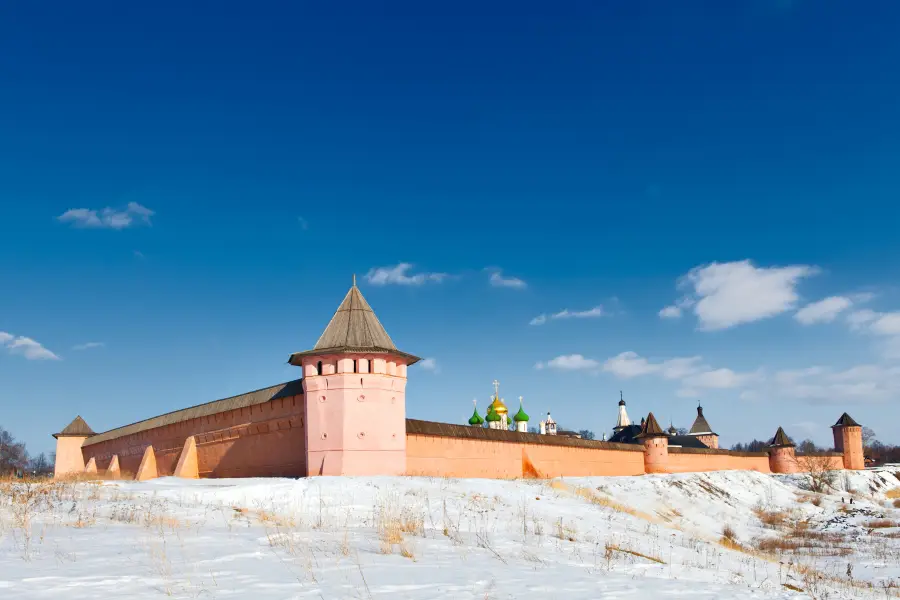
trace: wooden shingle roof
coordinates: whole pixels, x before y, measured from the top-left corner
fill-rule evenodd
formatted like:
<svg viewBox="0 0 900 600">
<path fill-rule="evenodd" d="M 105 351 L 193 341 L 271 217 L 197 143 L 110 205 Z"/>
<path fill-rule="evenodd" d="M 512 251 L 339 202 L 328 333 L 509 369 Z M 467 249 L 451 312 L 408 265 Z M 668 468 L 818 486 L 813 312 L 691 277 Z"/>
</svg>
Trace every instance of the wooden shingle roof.
<svg viewBox="0 0 900 600">
<path fill-rule="evenodd" d="M 795 445 L 786 434 L 782 427 L 779 427 L 770 445 L 770 446 L 775 447 L 791 447 L 795 446 Z"/>
<path fill-rule="evenodd" d="M 60 432 L 53 435 L 54 438 L 63 437 L 82 437 L 95 435 L 95 433 L 79 414 L 68 426 L 67 426 Z"/>
<path fill-rule="evenodd" d="M 356 285 L 355 281 L 312 350 L 294 353 L 290 356 L 289 363 L 300 367 L 302 357 L 316 355 L 355 352 L 360 353 L 395 354 L 408 359 L 409 366 L 420 360 L 418 357 L 399 351 Z"/>
<path fill-rule="evenodd" d="M 697 412 L 697 416 L 689 432 L 691 435 L 707 434 L 711 434 L 715 435 L 709 424 L 705 418 L 702 407 L 698 405 Z"/>
<path fill-rule="evenodd" d="M 277 399 L 303 395 L 302 380 L 298 379 L 288 382 L 223 399 L 175 411 L 110 430 L 100 434 L 94 435 L 84 442 L 84 447 L 121 437 L 172 424 L 208 416 L 235 409 L 244 408 L 261 404 Z"/>
<path fill-rule="evenodd" d="M 848 413 L 844 412 L 836 423 L 831 427 L 860 426 Z"/>
<path fill-rule="evenodd" d="M 637 436 L 638 438 L 655 437 L 669 437 L 661 428 L 652 412 L 650 412 L 641 430 L 641 433 Z"/>
</svg>

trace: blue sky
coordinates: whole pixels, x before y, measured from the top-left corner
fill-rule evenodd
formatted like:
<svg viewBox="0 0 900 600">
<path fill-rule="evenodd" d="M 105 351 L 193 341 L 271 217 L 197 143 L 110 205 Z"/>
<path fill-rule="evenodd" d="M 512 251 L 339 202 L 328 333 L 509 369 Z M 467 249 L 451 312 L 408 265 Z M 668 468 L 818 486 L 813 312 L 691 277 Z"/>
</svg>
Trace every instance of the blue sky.
<svg viewBox="0 0 900 600">
<path fill-rule="evenodd" d="M 7 2 L 0 9 L 0 399 L 0 422 L 36 451 L 53 449 L 52 434 L 80 413 L 96 431 L 298 377 L 287 355 L 312 346 L 357 273 L 361 289 L 400 348 L 433 360 L 410 371 L 408 416 L 454 422 L 469 418 L 473 397 L 484 407 L 496 377 L 508 402 L 521 395 L 534 420 L 549 409 L 563 426 L 606 431 L 613 427 L 620 388 L 634 417 L 653 410 L 661 420 L 689 427 L 698 399 L 725 444 L 771 435 L 780 424 L 793 436 L 830 443 L 829 427 L 845 409 L 887 442 L 900 442 L 900 293 L 897 289 L 900 133 L 900 4 L 772 0 L 685 2 L 466 3 L 235 3 Z"/>
</svg>

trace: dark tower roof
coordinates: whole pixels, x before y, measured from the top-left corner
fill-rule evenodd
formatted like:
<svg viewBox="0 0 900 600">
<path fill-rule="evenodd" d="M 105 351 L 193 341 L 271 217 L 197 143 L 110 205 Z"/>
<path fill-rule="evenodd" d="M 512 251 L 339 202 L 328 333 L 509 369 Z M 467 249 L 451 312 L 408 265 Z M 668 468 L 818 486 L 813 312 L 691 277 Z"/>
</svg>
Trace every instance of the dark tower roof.
<svg viewBox="0 0 900 600">
<path fill-rule="evenodd" d="M 795 445 L 788 437 L 784 431 L 782 427 L 779 427 L 775 435 L 770 444 L 770 446 L 775 447 L 794 447 Z"/>
<path fill-rule="evenodd" d="M 848 413 L 844 412 L 836 423 L 831 427 L 860 426 Z"/>
<path fill-rule="evenodd" d="M 355 284 L 355 275 L 353 284 L 312 350 L 294 353 L 290 356 L 289 363 L 297 366 L 301 364 L 300 359 L 305 356 L 354 352 L 363 353 L 395 354 L 408 359 L 410 365 L 420 360 L 418 357 L 399 351 Z"/>
<path fill-rule="evenodd" d="M 618 404 L 620 406 L 625 406 L 626 404 L 623 398 L 623 395 L 621 390 L 620 393 L 620 400 Z"/>
<path fill-rule="evenodd" d="M 655 437 L 668 437 L 659 425 L 655 417 L 651 411 L 647 417 L 641 430 L 641 433 L 637 436 L 638 438 Z"/>
<path fill-rule="evenodd" d="M 60 432 L 52 435 L 54 438 L 65 437 L 89 437 L 95 435 L 95 433 L 81 416 L 77 416 L 74 420 Z"/>
<path fill-rule="evenodd" d="M 702 406 L 698 406 L 697 411 L 697 416 L 689 432 L 691 435 L 705 434 L 703 433 L 716 435 L 711 428 L 704 416 Z"/>
</svg>

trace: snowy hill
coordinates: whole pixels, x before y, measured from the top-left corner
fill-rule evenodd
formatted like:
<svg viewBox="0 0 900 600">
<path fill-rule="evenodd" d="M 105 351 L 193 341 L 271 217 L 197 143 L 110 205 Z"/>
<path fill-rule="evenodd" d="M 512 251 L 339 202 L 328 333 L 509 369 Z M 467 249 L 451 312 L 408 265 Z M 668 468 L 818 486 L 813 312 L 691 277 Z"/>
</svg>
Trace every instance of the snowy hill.
<svg viewBox="0 0 900 600">
<path fill-rule="evenodd" d="M 0 484 L 0 598 L 45 598 L 279 598 L 541 598 L 900 598 L 900 513 L 890 497 L 900 484 L 893 472 L 884 470 L 840 474 L 829 494 L 810 494 L 805 476 L 781 476 L 739 471 L 633 477 L 599 477 L 544 481 L 459 480 L 431 478 L 346 478 L 209 480 L 193 481 L 164 478 L 149 482 L 57 483 L 40 485 Z"/>
</svg>

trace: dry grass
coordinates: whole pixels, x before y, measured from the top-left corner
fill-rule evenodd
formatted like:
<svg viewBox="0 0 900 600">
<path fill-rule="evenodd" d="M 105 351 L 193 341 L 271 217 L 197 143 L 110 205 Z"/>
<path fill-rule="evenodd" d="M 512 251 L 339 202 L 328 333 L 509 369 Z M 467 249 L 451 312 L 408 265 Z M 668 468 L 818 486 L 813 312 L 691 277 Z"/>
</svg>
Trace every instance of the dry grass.
<svg viewBox="0 0 900 600">
<path fill-rule="evenodd" d="M 607 554 L 611 554 L 615 552 L 623 553 L 641 558 L 660 564 L 666 564 L 661 558 L 649 555 L 627 548 L 622 547 L 616 544 L 608 543 L 604 546 Z"/>
<path fill-rule="evenodd" d="M 759 519 L 766 527 L 776 529 L 781 528 L 786 526 L 790 514 L 786 511 L 768 511 L 757 507 L 754 512 Z"/>
<path fill-rule="evenodd" d="M 872 529 L 889 528 L 900 527 L 900 523 L 896 521 L 888 519 L 875 519 L 869 521 L 865 523 L 865 527 Z"/>
<path fill-rule="evenodd" d="M 652 522 L 658 522 L 658 519 L 646 513 L 639 511 L 605 496 L 600 495 L 593 489 L 586 487 L 580 487 L 574 488 L 559 480 L 554 480 L 550 482 L 550 487 L 556 490 L 571 493 L 577 497 L 597 506 L 601 506 L 619 512 L 623 513 Z"/>
<path fill-rule="evenodd" d="M 900 499 L 900 488 L 895 488 L 885 492 L 885 497 L 891 499 Z"/>
<path fill-rule="evenodd" d="M 422 509 L 403 504 L 398 494 L 391 494 L 381 499 L 376 507 L 375 522 L 376 529 L 380 543 L 379 551 L 383 554 L 392 554 L 395 546 L 399 547 L 401 556 L 414 559 L 414 553 L 408 542 L 404 538 L 404 534 L 424 537 L 425 533 L 424 523 L 425 515 Z"/>
</svg>

